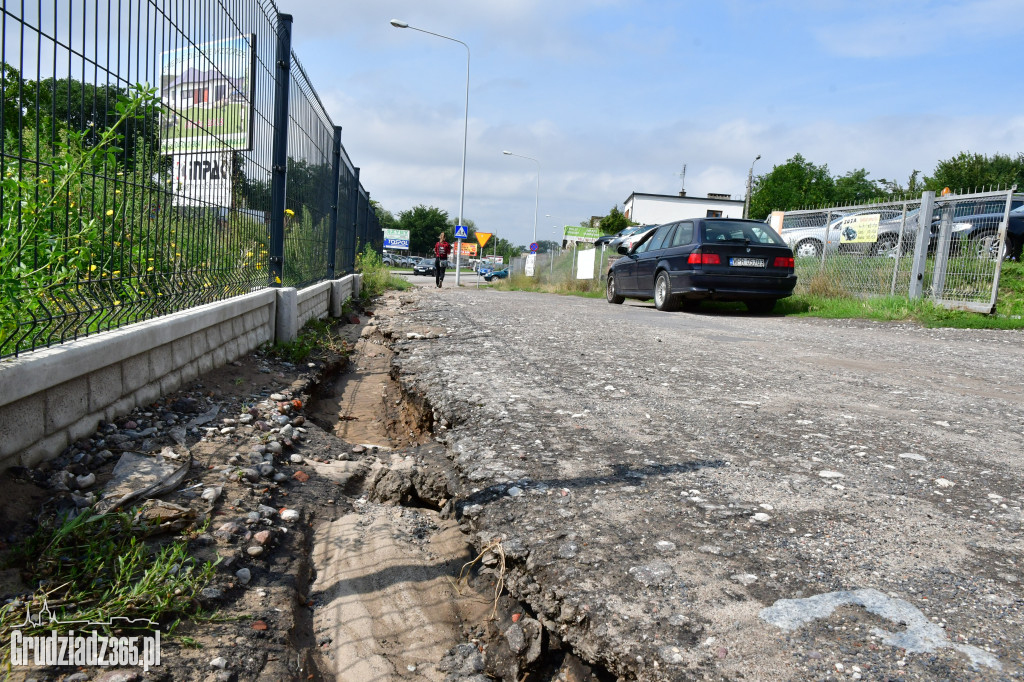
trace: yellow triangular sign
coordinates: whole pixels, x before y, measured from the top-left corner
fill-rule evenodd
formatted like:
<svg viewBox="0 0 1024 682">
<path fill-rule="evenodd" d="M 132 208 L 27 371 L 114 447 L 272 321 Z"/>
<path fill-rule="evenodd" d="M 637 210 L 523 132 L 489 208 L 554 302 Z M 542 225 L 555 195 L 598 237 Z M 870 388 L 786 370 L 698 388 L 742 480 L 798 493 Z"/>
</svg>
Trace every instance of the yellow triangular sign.
<svg viewBox="0 0 1024 682">
<path fill-rule="evenodd" d="M 480 247 L 483 248 L 489 240 L 493 233 L 488 233 L 476 232 L 475 235 L 477 241 Z"/>
</svg>

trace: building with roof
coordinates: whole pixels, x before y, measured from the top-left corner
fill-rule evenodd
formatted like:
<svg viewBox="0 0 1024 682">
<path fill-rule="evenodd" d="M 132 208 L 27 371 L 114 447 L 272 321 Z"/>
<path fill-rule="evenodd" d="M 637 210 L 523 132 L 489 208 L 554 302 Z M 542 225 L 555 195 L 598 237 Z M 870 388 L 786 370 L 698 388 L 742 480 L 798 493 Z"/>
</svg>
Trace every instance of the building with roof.
<svg viewBox="0 0 1024 682">
<path fill-rule="evenodd" d="M 711 217 L 743 218 L 744 199 L 732 199 L 730 194 L 709 193 L 706 197 L 691 197 L 682 192 L 677 195 L 652 194 L 634 192 L 623 202 L 623 213 L 627 219 L 639 224 L 660 224 L 688 218 Z"/>
</svg>

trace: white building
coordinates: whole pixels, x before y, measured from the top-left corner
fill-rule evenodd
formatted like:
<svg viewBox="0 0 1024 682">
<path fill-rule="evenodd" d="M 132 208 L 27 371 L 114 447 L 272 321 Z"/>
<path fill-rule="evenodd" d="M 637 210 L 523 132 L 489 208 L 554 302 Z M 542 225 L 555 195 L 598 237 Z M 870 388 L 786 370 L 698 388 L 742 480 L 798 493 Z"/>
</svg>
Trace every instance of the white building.
<svg viewBox="0 0 1024 682">
<path fill-rule="evenodd" d="M 625 201 L 623 212 L 627 219 L 640 224 L 660 224 L 688 218 L 709 217 L 742 218 L 744 203 L 743 199 L 732 199 L 731 195 L 709 193 L 706 198 L 690 197 L 684 194 L 676 195 L 646 194 L 633 192 Z"/>
</svg>

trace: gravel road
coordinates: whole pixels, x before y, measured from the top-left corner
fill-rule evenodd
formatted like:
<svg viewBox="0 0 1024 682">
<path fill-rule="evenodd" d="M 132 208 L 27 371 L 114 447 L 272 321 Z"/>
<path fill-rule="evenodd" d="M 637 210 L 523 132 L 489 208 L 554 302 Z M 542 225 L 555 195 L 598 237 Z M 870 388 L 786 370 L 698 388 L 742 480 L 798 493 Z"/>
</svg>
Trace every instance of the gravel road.
<svg viewBox="0 0 1024 682">
<path fill-rule="evenodd" d="M 1020 444 L 1024 431 L 1024 338 L 1017 332 L 919 329 L 915 325 L 757 317 L 744 314 L 665 314 L 644 303 L 611 306 L 601 300 L 452 287 L 404 292 L 398 312 L 377 322 L 394 340 L 399 381 L 429 401 L 442 439 L 468 491 L 456 511 L 478 546 L 500 537 L 509 564 L 509 591 L 586 660 L 623 679 L 984 679 L 1020 679 L 1024 674 L 1024 498 Z"/>
</svg>

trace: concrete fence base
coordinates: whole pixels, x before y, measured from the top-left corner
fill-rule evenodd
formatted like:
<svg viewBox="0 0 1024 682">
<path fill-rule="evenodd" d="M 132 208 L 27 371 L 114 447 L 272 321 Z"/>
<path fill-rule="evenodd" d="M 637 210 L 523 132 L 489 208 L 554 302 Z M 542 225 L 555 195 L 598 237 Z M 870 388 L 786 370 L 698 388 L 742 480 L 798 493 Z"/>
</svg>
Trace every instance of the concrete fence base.
<svg viewBox="0 0 1024 682">
<path fill-rule="evenodd" d="M 313 317 L 340 316 L 344 301 L 361 291 L 361 275 L 349 275 L 339 280 L 323 282 L 299 291 L 293 288 L 268 289 L 154 319 L 0 362 L 0 471 L 14 465 L 33 466 L 59 455 L 70 443 L 94 433 L 100 420 L 110 421 L 154 400 L 190 381 L 253 350 L 263 343 L 293 341 L 302 325 Z"/>
</svg>

